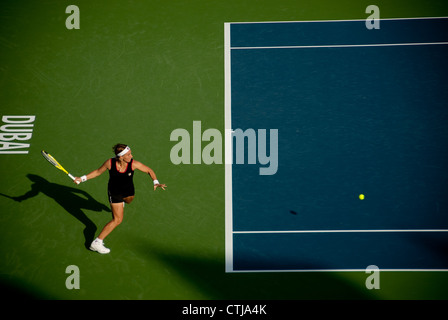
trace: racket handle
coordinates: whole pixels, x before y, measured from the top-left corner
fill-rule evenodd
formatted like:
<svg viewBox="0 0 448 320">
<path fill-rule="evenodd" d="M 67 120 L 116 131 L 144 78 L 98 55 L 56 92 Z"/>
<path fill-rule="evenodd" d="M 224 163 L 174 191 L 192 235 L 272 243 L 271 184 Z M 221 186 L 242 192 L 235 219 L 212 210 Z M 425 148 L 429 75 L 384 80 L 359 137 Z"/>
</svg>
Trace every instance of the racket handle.
<svg viewBox="0 0 448 320">
<path fill-rule="evenodd" d="M 68 175 L 72 180 L 76 180 L 74 179 L 76 178 L 69 173 Z M 77 184 L 80 184 L 78 183 L 80 182 L 76 181 Z"/>
</svg>

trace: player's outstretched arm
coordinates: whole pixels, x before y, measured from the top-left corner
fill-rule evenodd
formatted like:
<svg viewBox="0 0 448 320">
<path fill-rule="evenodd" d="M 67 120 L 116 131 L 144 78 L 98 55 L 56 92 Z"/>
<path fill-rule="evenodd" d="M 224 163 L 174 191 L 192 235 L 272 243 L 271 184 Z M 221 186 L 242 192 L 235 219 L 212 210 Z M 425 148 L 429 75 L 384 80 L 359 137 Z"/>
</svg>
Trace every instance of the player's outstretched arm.
<svg viewBox="0 0 448 320">
<path fill-rule="evenodd" d="M 106 160 L 99 168 L 93 171 L 88 174 L 81 177 L 75 177 L 75 178 L 74 182 L 79 184 L 80 182 L 84 182 L 86 181 L 97 177 L 103 173 L 108 169 L 110 170 L 110 161 L 108 160 Z"/>
<path fill-rule="evenodd" d="M 149 174 L 154 184 L 154 190 L 155 190 L 159 187 L 163 189 L 164 191 L 167 186 L 164 184 L 160 184 L 158 180 L 157 179 L 155 172 L 152 169 L 138 161 L 135 161 L 134 159 L 133 163 L 134 169 L 137 169 L 145 173 Z"/>
</svg>

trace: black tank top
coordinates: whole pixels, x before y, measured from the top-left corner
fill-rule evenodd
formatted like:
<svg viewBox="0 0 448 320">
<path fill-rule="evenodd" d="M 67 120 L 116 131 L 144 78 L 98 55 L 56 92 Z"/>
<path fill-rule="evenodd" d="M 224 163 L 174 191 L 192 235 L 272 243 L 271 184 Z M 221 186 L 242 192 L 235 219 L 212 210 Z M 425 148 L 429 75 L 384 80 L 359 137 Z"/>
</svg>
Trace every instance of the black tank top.
<svg viewBox="0 0 448 320">
<path fill-rule="evenodd" d="M 134 195 L 134 187 L 133 180 L 134 172 L 132 169 L 133 158 L 127 165 L 126 172 L 119 172 L 117 169 L 117 159 L 111 157 L 111 168 L 109 171 L 109 176 L 110 176 L 108 184 L 108 188 L 110 193 L 114 195 L 121 195 L 125 197 L 128 196 Z"/>
</svg>

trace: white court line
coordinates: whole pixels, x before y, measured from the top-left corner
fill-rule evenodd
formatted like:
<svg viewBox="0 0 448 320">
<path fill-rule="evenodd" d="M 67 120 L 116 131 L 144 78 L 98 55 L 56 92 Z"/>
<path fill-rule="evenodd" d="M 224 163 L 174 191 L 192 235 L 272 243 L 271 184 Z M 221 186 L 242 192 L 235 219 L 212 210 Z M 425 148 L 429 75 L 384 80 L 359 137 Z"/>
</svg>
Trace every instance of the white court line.
<svg viewBox="0 0 448 320">
<path fill-rule="evenodd" d="M 233 234 L 277 234 L 298 233 L 369 233 L 402 232 L 448 232 L 448 229 L 371 229 L 353 230 L 347 229 L 349 230 L 290 230 L 268 231 L 233 231 Z"/>
<path fill-rule="evenodd" d="M 299 23 L 327 23 L 350 22 L 365 22 L 367 18 L 362 18 L 364 19 L 356 19 L 334 20 L 313 20 L 291 21 L 265 21 L 243 22 L 228 22 L 226 23 L 233 24 L 276 24 Z M 448 19 L 448 17 L 409 17 L 405 18 L 381 18 L 380 21 L 411 20 L 420 20 L 443 19 Z"/>
<path fill-rule="evenodd" d="M 365 229 L 367 230 L 298 230 L 276 231 L 233 231 L 233 234 L 263 234 L 308 233 L 360 233 L 391 232 L 389 233 L 398 232 L 405 232 L 409 233 L 414 232 L 448 232 L 448 229 L 383 229 L 371 230 Z M 278 272 L 282 273 L 287 272 L 365 272 L 367 269 L 336 269 L 283 269 L 282 270 L 276 269 L 272 270 L 268 269 L 262 269 L 230 270 L 226 272 L 241 273 L 255 273 L 260 272 L 273 273 Z M 409 268 L 383 269 L 380 268 L 380 271 L 393 272 L 447 272 L 448 269 L 427 269 L 417 268 L 413 269 Z"/>
<path fill-rule="evenodd" d="M 268 269 L 264 270 L 264 269 L 250 269 L 246 270 L 232 270 L 233 273 L 255 273 L 259 272 L 268 273 L 275 273 L 280 272 L 278 273 L 293 272 L 361 272 L 366 273 L 366 269 L 290 269 L 292 270 L 286 269 L 278 270 L 276 269 L 272 270 Z M 392 269 L 388 268 L 384 269 L 379 268 L 379 271 L 384 272 L 447 272 L 448 269 L 408 269 L 410 268 L 402 269 Z"/>
<path fill-rule="evenodd" d="M 316 45 L 294 46 L 274 46 L 252 47 L 231 47 L 231 50 L 241 50 L 262 49 L 295 49 L 318 48 L 340 48 L 363 47 L 381 47 L 404 46 L 412 46 L 435 45 L 447 45 L 448 42 L 429 42 L 427 43 L 402 43 L 380 44 L 365 44 L 343 45 Z"/>
</svg>

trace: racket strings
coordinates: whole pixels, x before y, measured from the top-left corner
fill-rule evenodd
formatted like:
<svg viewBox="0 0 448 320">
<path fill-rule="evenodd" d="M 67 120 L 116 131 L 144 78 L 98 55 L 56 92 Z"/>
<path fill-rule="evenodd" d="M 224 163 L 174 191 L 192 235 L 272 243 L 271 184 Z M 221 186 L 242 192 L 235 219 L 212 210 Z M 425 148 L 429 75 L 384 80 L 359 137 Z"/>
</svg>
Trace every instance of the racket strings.
<svg viewBox="0 0 448 320">
<path fill-rule="evenodd" d="M 53 165 L 57 167 L 60 167 L 60 164 L 53 158 L 48 154 L 43 152 L 42 153 L 42 154 L 46 160 L 52 164 Z"/>
</svg>

